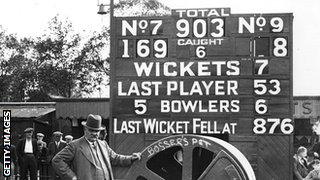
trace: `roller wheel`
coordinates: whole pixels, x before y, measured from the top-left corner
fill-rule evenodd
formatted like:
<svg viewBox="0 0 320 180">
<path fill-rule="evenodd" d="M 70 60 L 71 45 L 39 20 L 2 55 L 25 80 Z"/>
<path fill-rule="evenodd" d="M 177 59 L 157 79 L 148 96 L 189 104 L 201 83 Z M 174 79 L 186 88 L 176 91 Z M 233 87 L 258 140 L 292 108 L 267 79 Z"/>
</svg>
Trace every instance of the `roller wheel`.
<svg viewBox="0 0 320 180">
<path fill-rule="evenodd" d="M 170 136 L 153 143 L 142 151 L 142 159 L 134 163 L 128 173 L 126 179 L 131 180 L 256 180 L 255 176 L 251 166 L 245 157 L 240 151 L 230 144 L 222 140 L 212 137 L 193 135 L 177 135 L 173 136 Z"/>
</svg>

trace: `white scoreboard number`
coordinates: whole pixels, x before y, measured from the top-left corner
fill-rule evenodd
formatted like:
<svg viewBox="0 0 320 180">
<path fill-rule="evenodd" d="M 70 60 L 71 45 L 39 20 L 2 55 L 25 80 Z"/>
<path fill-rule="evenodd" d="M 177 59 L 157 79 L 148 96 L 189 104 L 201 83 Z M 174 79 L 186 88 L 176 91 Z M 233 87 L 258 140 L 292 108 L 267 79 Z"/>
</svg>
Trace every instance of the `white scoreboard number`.
<svg viewBox="0 0 320 180">
<path fill-rule="evenodd" d="M 293 132 L 294 128 L 292 124 L 292 120 L 288 118 L 283 119 L 277 118 L 266 118 L 268 119 L 260 118 L 256 118 L 253 123 L 254 123 L 254 125 L 253 132 L 256 134 L 274 134 L 275 130 L 279 125 L 280 127 L 280 129 L 283 134 L 290 134 Z M 270 128 L 269 129 L 265 126 L 267 126 L 267 124 L 271 124 Z"/>
<path fill-rule="evenodd" d="M 213 18 L 215 19 L 210 19 L 208 23 L 206 19 L 195 19 L 191 25 L 190 26 L 190 22 L 186 19 L 179 19 L 176 23 L 176 28 L 178 31 L 176 35 L 180 38 L 188 37 L 188 36 L 192 35 L 197 38 L 202 38 L 208 35 L 208 33 L 210 34 L 210 37 L 223 37 L 224 35 L 224 19 L 220 18 Z M 212 26 L 211 32 L 209 32 L 208 31 L 208 24 L 211 28 Z M 190 32 L 191 28 L 192 30 L 191 34 Z M 192 28 L 189 27 L 192 25 Z"/>
<path fill-rule="evenodd" d="M 154 40 L 148 39 L 140 39 L 136 41 L 136 43 L 135 50 L 137 59 L 138 58 L 145 58 L 150 57 L 152 51 L 153 53 L 153 57 L 158 58 L 164 58 L 168 56 L 168 50 L 167 39 L 152 39 Z M 134 40 L 124 39 L 122 41 L 123 46 L 122 57 L 123 58 L 134 58 L 129 55 L 129 41 L 133 41 Z"/>
<path fill-rule="evenodd" d="M 273 52 L 274 56 L 278 57 L 282 57 L 287 56 L 288 52 L 287 47 L 287 42 L 286 38 L 282 37 L 278 38 L 275 38 L 273 42 L 273 47 L 274 45 Z"/>
<path fill-rule="evenodd" d="M 265 28 L 267 24 L 267 20 L 265 17 L 261 16 L 255 19 L 255 17 L 251 17 L 250 16 L 249 21 L 244 17 L 239 17 L 238 21 L 239 23 L 238 29 L 238 33 L 242 34 L 242 33 L 246 32 L 243 30 L 247 30 L 250 33 L 255 33 L 256 29 L 255 28 L 255 27 L 259 28 L 256 30 L 260 31 L 261 31 Z M 280 17 L 272 17 L 270 20 L 269 24 L 271 27 L 271 32 L 275 33 L 279 33 L 283 32 L 284 28 L 284 22 L 282 18 Z"/>
</svg>

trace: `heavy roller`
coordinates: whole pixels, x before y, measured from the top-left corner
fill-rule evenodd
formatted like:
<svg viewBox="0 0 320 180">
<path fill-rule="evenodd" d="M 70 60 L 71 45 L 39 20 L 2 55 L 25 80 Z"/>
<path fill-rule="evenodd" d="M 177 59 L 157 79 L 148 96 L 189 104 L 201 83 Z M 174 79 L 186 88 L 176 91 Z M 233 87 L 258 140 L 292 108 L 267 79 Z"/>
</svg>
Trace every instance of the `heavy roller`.
<svg viewBox="0 0 320 180">
<path fill-rule="evenodd" d="M 133 164 L 126 177 L 127 180 L 256 180 L 254 172 L 250 164 L 243 154 L 236 148 L 230 144 L 218 138 L 196 135 L 187 135 L 176 135 L 167 137 L 157 141 L 145 148 L 142 152 L 142 159 Z"/>
</svg>

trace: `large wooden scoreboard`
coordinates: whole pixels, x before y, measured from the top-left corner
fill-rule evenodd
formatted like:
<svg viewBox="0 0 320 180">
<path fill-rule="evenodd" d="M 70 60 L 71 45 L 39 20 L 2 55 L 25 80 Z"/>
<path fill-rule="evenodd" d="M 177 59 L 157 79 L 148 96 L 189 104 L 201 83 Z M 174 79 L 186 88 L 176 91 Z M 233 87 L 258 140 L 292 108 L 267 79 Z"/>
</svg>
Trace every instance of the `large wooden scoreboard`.
<svg viewBox="0 0 320 180">
<path fill-rule="evenodd" d="M 156 140 L 174 134 L 198 134 L 217 137 L 226 141 L 239 149 L 249 161 L 254 170 L 258 180 L 284 179 L 292 179 L 293 133 L 294 127 L 292 116 L 292 25 L 293 17 L 292 13 L 270 14 L 231 14 L 230 8 L 208 8 L 206 9 L 180 9 L 172 10 L 172 16 L 150 17 L 118 17 L 114 19 L 112 46 L 113 55 L 111 63 L 111 92 L 110 145 L 117 152 L 127 154 L 141 150 Z M 115 172 L 118 178 L 123 178 L 127 170 L 119 169 Z M 150 149 L 149 153 L 156 153 L 162 149 Z"/>
</svg>

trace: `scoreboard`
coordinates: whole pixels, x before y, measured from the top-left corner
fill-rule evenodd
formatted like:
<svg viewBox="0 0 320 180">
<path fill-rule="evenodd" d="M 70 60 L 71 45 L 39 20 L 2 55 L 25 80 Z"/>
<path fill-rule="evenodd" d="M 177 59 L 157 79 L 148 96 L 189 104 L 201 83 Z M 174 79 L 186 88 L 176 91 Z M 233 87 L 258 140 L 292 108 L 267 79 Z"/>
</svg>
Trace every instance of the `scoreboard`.
<svg viewBox="0 0 320 180">
<path fill-rule="evenodd" d="M 172 16 L 148 17 L 117 17 L 114 21 L 114 34 L 112 50 L 114 55 L 111 65 L 111 94 L 110 143 L 116 152 L 129 153 L 139 150 L 158 139 L 173 134 L 198 134 L 219 137 L 237 147 L 247 158 L 255 171 L 257 179 L 291 179 L 292 175 L 291 165 L 293 150 L 293 140 L 292 135 L 294 128 L 292 117 L 292 25 L 293 17 L 292 13 L 276 14 L 231 14 L 230 8 L 207 8 L 203 9 L 178 9 L 172 10 Z"/>
</svg>

